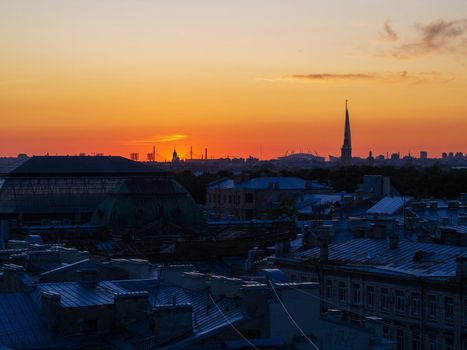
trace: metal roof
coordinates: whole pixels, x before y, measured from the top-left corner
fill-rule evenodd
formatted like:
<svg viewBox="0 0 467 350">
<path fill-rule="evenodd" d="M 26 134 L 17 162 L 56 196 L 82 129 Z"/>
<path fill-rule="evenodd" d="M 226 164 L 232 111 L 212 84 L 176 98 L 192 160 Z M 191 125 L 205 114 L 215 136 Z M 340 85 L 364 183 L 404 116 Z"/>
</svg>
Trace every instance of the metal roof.
<svg viewBox="0 0 467 350">
<path fill-rule="evenodd" d="M 14 348 L 29 347 L 44 347 L 54 343 L 52 334 L 47 327 L 45 322 L 40 318 L 40 311 L 38 307 L 34 302 L 30 295 L 26 293 L 2 293 L 0 297 L 0 344 L 5 346 Z"/>
<path fill-rule="evenodd" d="M 455 276 L 456 272 L 456 257 L 467 255 L 467 247 L 462 247 L 427 243 L 423 243 L 400 240 L 397 249 L 390 249 L 388 240 L 366 239 L 353 239 L 343 243 L 330 245 L 329 250 L 329 260 L 332 262 L 337 262 L 350 267 L 359 266 L 360 269 L 366 267 L 371 269 L 380 273 L 401 273 L 413 276 L 424 277 L 442 277 L 447 278 Z M 294 253 L 292 256 L 299 259 L 318 259 L 320 254 L 320 248 L 313 248 L 311 249 Z M 417 256 L 427 256 L 427 258 L 417 259 Z"/>
<path fill-rule="evenodd" d="M 40 292 L 56 293 L 61 295 L 61 306 L 69 308 L 102 305 L 109 305 L 114 303 L 114 296 L 119 293 L 127 291 L 125 289 L 119 288 L 107 282 L 99 282 L 94 286 L 85 284 L 78 282 L 62 282 L 58 283 L 49 283 L 39 284 L 35 293 L 36 301 L 40 304 Z"/>
<path fill-rule="evenodd" d="M 460 234 L 467 234 L 467 225 L 458 225 L 456 226 L 441 226 L 440 229 L 443 230 L 451 230 L 455 231 Z"/>
<path fill-rule="evenodd" d="M 221 296 L 214 297 L 215 303 L 209 297 L 208 290 L 193 291 L 169 285 L 159 285 L 158 279 L 136 279 L 134 280 L 102 281 L 95 284 L 84 284 L 77 282 L 66 282 L 38 284 L 33 292 L 15 293 L 2 293 L 0 297 L 0 344 L 14 348 L 40 346 L 47 348 L 55 344 L 57 340 L 48 328 L 41 316 L 41 292 L 55 293 L 61 296 L 61 307 L 82 307 L 113 304 L 115 296 L 130 293 L 147 293 L 152 306 L 172 307 L 174 302 L 178 305 L 190 304 L 193 308 L 193 333 L 187 337 L 177 341 L 166 348 L 182 348 L 187 345 L 228 327 L 232 324 L 245 318 L 236 300 Z"/>
<path fill-rule="evenodd" d="M 367 214 L 375 214 L 392 215 L 403 208 L 404 204 L 408 203 L 412 198 L 408 197 L 396 196 L 394 197 L 385 197 L 383 198 L 373 206 L 367 210 Z"/>
<path fill-rule="evenodd" d="M 117 156 L 34 156 L 10 172 L 11 175 L 48 174 L 68 174 L 103 173 L 107 174 L 112 173 L 155 173 L 156 169 L 141 163 Z"/>
</svg>

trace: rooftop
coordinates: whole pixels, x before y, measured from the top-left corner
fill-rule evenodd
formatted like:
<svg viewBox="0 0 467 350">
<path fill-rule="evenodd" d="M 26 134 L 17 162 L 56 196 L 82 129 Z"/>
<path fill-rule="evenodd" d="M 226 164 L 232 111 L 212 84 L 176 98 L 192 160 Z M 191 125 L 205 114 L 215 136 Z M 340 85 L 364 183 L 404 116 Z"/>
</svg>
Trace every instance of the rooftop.
<svg viewBox="0 0 467 350">
<path fill-rule="evenodd" d="M 331 263 L 339 263 L 350 268 L 365 269 L 370 269 L 374 272 L 386 274 L 388 273 L 395 274 L 418 277 L 438 277 L 446 278 L 454 277 L 456 273 L 456 257 L 467 255 L 467 247 L 462 247 L 427 243 L 423 243 L 400 240 L 397 248 L 393 249 L 390 248 L 387 240 L 383 239 L 368 239 L 353 239 L 343 243 L 330 245 L 329 250 L 329 259 Z M 320 248 L 313 248 L 303 251 L 295 252 L 292 257 L 298 259 L 310 260 L 319 259 L 320 253 Z"/>
<path fill-rule="evenodd" d="M 413 199 L 410 197 L 395 196 L 393 197 L 386 196 L 379 201 L 373 206 L 367 210 L 367 214 L 393 215 L 394 214 L 403 208 L 403 206 Z"/>
<path fill-rule="evenodd" d="M 232 189 L 246 189 L 265 190 L 269 189 L 273 186 L 278 186 L 278 189 L 283 190 L 327 189 L 328 189 L 328 186 L 320 184 L 314 181 L 308 181 L 300 178 L 292 177 L 260 177 L 251 179 L 238 183 L 231 179 L 226 179 L 214 182 L 209 184 L 209 188 Z"/>
<path fill-rule="evenodd" d="M 151 173 L 158 172 L 154 168 L 141 163 L 135 162 L 119 156 L 34 156 L 10 172 L 11 175 L 26 175 L 65 174 L 83 174 L 87 173 L 100 174 L 106 174 Z"/>
</svg>

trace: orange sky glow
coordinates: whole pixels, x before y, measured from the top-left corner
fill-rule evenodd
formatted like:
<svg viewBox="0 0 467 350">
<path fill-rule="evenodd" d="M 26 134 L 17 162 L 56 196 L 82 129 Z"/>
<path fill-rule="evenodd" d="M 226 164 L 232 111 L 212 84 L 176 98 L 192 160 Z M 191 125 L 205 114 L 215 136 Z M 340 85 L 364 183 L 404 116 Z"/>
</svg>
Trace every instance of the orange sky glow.
<svg viewBox="0 0 467 350">
<path fill-rule="evenodd" d="M 463 0 L 430 1 L 336 0 L 331 1 L 279 0 L 218 1 L 106 0 L 99 1 L 45 0 L 0 0 L 0 156 L 14 156 L 19 153 L 36 154 L 60 154 L 99 153 L 128 156 L 137 151 L 143 159 L 155 146 L 158 160 L 169 160 L 174 147 L 182 158 L 188 157 L 190 145 L 198 158 L 208 146 L 210 157 L 254 157 L 272 158 L 293 152 L 310 152 L 325 156 L 339 154 L 343 138 L 345 98 L 349 100 L 354 155 L 366 156 L 371 148 L 376 155 L 396 152 L 416 154 L 423 149 L 435 157 L 446 151 L 467 151 L 467 2 Z"/>
</svg>

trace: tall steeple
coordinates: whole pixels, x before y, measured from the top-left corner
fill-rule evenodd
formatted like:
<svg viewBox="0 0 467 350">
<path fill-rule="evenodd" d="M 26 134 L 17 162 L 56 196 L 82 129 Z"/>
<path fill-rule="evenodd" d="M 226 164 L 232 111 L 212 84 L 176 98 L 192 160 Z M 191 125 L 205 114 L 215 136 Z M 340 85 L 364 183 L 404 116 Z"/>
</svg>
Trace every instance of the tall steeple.
<svg viewBox="0 0 467 350">
<path fill-rule="evenodd" d="M 346 99 L 345 106 L 346 111 L 345 120 L 345 124 L 344 141 L 343 145 L 341 149 L 341 163 L 344 167 L 345 166 L 351 165 L 352 159 L 351 133 L 350 126 L 350 121 L 348 109 L 348 102 Z"/>
</svg>

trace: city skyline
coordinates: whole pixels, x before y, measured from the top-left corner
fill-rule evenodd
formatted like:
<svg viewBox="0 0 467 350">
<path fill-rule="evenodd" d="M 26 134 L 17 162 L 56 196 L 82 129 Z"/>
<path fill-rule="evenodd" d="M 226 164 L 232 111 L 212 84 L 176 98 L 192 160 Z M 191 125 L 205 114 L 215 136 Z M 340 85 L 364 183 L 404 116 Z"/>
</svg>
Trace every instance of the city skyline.
<svg viewBox="0 0 467 350">
<path fill-rule="evenodd" d="M 467 18 L 458 15 L 467 12 L 467 3 L 458 0 L 425 2 L 422 11 L 417 3 L 358 0 L 350 4 L 343 1 L 320 2 L 298 1 L 292 6 L 282 1 L 251 0 L 247 5 L 201 0 L 195 6 L 188 1 L 169 3 L 158 1 L 79 1 L 0 1 L 0 41 L 4 52 L 0 58 L 0 105 L 2 117 L 0 132 L 0 156 L 14 156 L 19 153 L 38 154 L 58 154 L 101 153 L 128 156 L 133 151 L 145 155 L 154 147 L 168 161 L 175 147 L 182 157 L 192 147 L 200 155 L 207 146 L 212 157 L 244 157 L 275 158 L 293 150 L 316 152 L 322 156 L 339 155 L 342 142 L 342 100 L 351 100 L 353 141 L 351 150 L 355 156 L 366 157 L 370 148 L 375 155 L 398 152 L 416 154 L 423 150 L 433 157 L 440 157 L 442 152 L 464 151 L 467 128 L 466 67 Z"/>
</svg>

